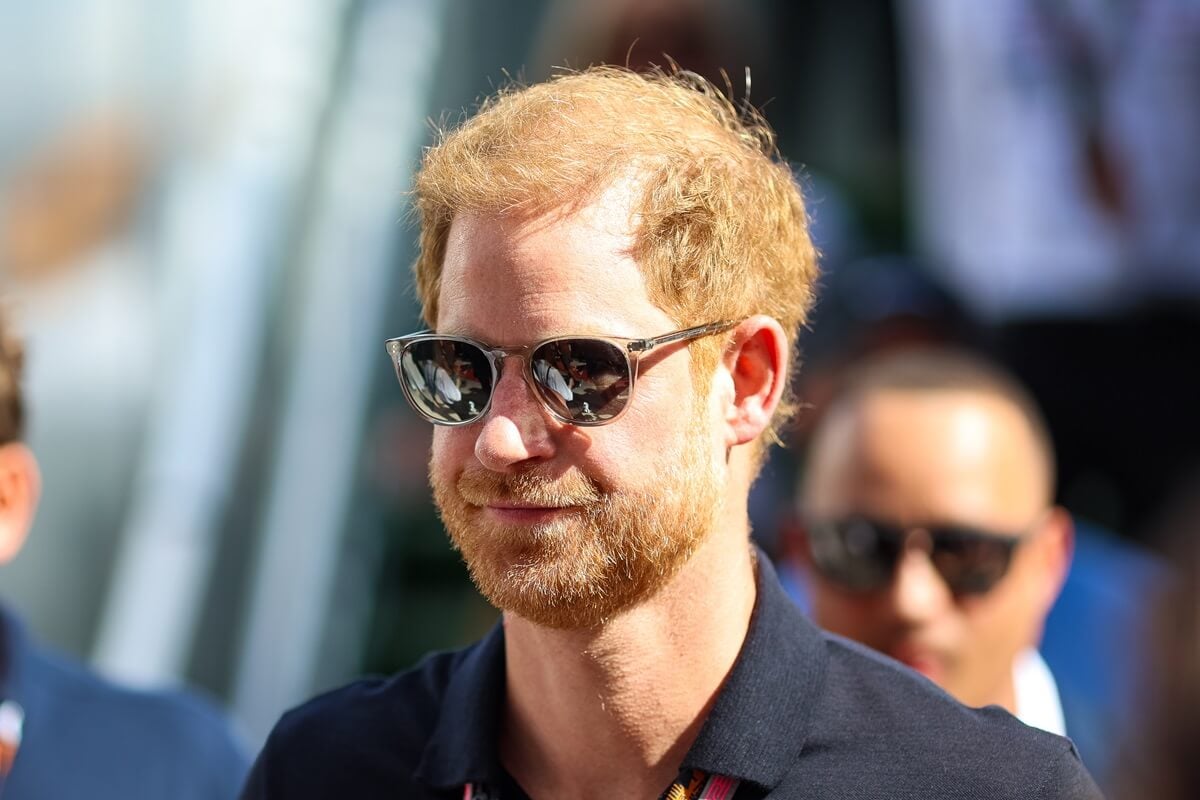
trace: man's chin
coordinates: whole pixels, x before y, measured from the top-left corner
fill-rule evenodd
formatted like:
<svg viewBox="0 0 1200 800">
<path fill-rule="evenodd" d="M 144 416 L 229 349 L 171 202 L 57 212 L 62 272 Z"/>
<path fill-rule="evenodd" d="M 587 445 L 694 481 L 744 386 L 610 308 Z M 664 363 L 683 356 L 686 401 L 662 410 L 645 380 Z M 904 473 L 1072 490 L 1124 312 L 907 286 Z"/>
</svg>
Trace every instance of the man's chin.
<svg viewBox="0 0 1200 800">
<path fill-rule="evenodd" d="M 674 577 L 691 556 L 695 543 L 684 539 L 674 540 L 673 546 L 661 551 L 611 549 L 600 547 L 583 532 L 556 525 L 543 530 L 491 531 L 493 536 L 457 542 L 478 590 L 496 607 L 540 625 L 558 629 L 588 629 L 598 627 L 654 596 Z"/>
<path fill-rule="evenodd" d="M 949 664 L 944 655 L 930 648 L 922 647 L 910 644 L 902 644 L 890 647 L 885 650 L 890 656 L 939 685 L 944 687 L 950 676 Z"/>
<path fill-rule="evenodd" d="M 467 561 L 472 578 L 482 594 L 496 607 L 542 626 L 559 629 L 588 629 L 600 626 L 653 594 L 659 588 L 645 580 L 630 580 L 631 574 L 624 571 L 605 574 L 586 567 L 587 561 L 568 555 L 547 553 L 546 548 L 535 546 L 499 555 L 495 554 L 482 561 L 468 557 Z"/>
</svg>

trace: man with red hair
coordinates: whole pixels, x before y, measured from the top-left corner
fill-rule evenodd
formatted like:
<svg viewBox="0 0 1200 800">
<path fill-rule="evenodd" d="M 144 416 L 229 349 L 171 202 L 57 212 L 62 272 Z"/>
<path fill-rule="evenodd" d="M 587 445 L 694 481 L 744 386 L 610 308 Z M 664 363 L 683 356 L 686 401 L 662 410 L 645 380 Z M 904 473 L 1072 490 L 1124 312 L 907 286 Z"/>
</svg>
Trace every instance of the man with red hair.
<svg viewBox="0 0 1200 800">
<path fill-rule="evenodd" d="M 391 680 L 358 682 L 287 713 L 264 746 L 245 798 L 623 798 L 962 797 L 1094 797 L 1095 788 L 1067 740 L 1027 729 L 1001 710 L 969 710 L 903 668 L 818 631 L 790 604 L 767 558 L 750 544 L 746 499 L 768 443 L 787 415 L 790 353 L 811 301 L 816 265 L 801 197 L 765 126 L 697 77 L 598 68 L 501 94 L 426 154 L 415 191 L 423 228 L 415 278 L 429 330 L 389 340 L 386 347 L 405 395 L 417 413 L 435 425 L 429 477 L 443 522 L 481 592 L 503 612 L 503 622 L 479 643 L 460 652 L 436 655 Z"/>
</svg>

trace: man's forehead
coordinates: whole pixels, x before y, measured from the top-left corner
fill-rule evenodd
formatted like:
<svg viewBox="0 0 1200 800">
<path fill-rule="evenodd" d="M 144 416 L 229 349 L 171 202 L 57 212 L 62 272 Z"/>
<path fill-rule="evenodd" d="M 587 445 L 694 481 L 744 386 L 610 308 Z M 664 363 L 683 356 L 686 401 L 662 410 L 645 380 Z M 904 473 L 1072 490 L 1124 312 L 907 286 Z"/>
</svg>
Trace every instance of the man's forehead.
<svg viewBox="0 0 1200 800">
<path fill-rule="evenodd" d="M 484 335 L 485 331 L 467 329 L 502 322 L 507 328 L 520 327 L 532 335 L 537 329 L 548 335 L 595 332 L 638 337 L 670 330 L 671 318 L 650 301 L 644 274 L 631 253 L 633 240 L 628 199 L 615 189 L 604 192 L 595 202 L 579 208 L 564 208 L 532 218 L 506 214 L 463 212 L 454 217 L 447 242 L 439 298 L 438 330 Z M 501 310 L 507 319 L 496 318 Z"/>
<path fill-rule="evenodd" d="M 881 388 L 864 393 L 850 408 L 846 417 L 859 439 L 871 445 L 890 449 L 906 436 L 941 446 L 930 451 L 907 451 L 911 457 L 927 460 L 945 452 L 952 452 L 959 456 L 982 460 L 1005 450 L 1020 449 L 1019 455 L 1034 458 L 1034 449 L 1031 434 L 1019 410 L 1004 398 L 990 392 L 965 389 Z"/>
<path fill-rule="evenodd" d="M 1016 522 L 1041 501 L 1038 451 L 1018 412 L 1000 398 L 977 392 L 878 389 L 832 410 L 814 445 L 805 492 L 806 504 L 874 504 L 905 509 L 905 516 L 958 517 L 964 519 L 991 516 L 1000 505 L 1010 506 Z"/>
<path fill-rule="evenodd" d="M 444 263 L 444 275 L 457 266 L 460 273 L 472 272 L 482 268 L 476 261 L 478 256 L 486 254 L 489 264 L 503 267 L 519 259 L 543 253 L 549 247 L 569 256 L 590 256 L 599 262 L 628 253 L 633 241 L 632 232 L 603 208 L 589 206 L 579 209 L 560 209 L 534 217 L 513 214 L 467 211 L 457 213 L 452 221 L 447 239 L 447 257 Z"/>
<path fill-rule="evenodd" d="M 629 168 L 594 190 L 581 190 L 547 206 L 540 206 L 538 211 L 527 211 L 519 206 L 487 208 L 460 208 L 454 213 L 449 234 L 451 238 L 464 227 L 464 222 L 491 221 L 497 223 L 506 238 L 517 244 L 533 236 L 551 234 L 560 229 L 584 230 L 613 239 L 626 240 L 631 244 L 638 225 L 637 205 L 645 188 L 645 175 L 635 170 Z"/>
</svg>

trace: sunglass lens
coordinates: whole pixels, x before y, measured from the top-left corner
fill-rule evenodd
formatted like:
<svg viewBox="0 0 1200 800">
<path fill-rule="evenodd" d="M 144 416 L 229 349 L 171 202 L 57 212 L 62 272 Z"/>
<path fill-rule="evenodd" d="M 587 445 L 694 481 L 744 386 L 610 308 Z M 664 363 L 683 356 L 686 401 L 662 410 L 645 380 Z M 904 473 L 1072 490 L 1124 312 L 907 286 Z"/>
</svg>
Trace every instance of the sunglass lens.
<svg viewBox="0 0 1200 800">
<path fill-rule="evenodd" d="M 410 402 L 419 413 L 434 422 L 455 423 L 472 421 L 486 410 L 492 391 L 493 375 L 490 363 L 484 351 L 472 344 L 451 339 L 423 339 L 408 344 L 395 362 L 398 377 Z"/>
<path fill-rule="evenodd" d="M 854 518 L 845 520 L 810 525 L 808 533 L 813 560 L 817 568 L 826 578 L 851 590 L 866 591 L 881 588 L 891 580 L 898 553 L 898 535 L 866 519 Z"/>
<path fill-rule="evenodd" d="M 1010 564 L 1016 543 L 1015 539 L 995 534 L 970 531 L 947 531 L 938 533 L 935 538 L 935 545 L 931 557 L 934 565 L 952 591 L 959 594 L 981 594 L 990 590 L 1006 573 Z"/>
<path fill-rule="evenodd" d="M 570 338 L 554 340 L 539 346 L 530 356 L 530 367 L 541 397 L 562 418 L 581 425 L 602 423 L 612 419 L 624 408 L 630 396 L 631 382 L 629 361 L 624 350 L 616 344 L 599 339 Z"/>
</svg>

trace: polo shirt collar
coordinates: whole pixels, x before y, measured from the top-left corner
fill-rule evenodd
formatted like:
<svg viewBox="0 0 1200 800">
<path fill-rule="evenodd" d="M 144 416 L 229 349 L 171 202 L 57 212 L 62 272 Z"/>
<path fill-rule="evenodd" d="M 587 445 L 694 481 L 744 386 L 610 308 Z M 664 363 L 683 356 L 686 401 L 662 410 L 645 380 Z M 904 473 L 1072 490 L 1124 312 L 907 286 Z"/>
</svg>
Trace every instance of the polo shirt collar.
<svg viewBox="0 0 1200 800">
<path fill-rule="evenodd" d="M 437 723 L 415 772 L 417 780 L 437 788 L 460 787 L 470 782 L 496 785 L 506 775 L 499 761 L 498 745 L 505 692 L 505 648 L 502 622 L 498 622 L 480 642 L 466 651 L 462 662 L 449 680 Z"/>
<path fill-rule="evenodd" d="M 742 649 L 683 765 L 688 768 L 749 781 L 769 789 L 776 787 L 796 763 L 811 726 L 810 716 L 826 670 L 826 653 L 821 635 L 785 593 L 767 556 L 759 550 L 757 554 L 757 594 L 755 607 Z"/>
<path fill-rule="evenodd" d="M 787 597 L 767 556 L 757 551 L 757 600 L 743 647 L 699 735 L 684 760 L 683 767 L 749 781 L 769 789 L 779 784 L 798 758 L 810 726 L 810 715 L 826 667 L 821 635 Z M 479 644 L 469 649 L 448 684 L 439 718 L 415 774 L 425 784 L 443 789 L 470 783 L 497 785 L 508 780 L 499 760 L 498 742 L 505 689 L 504 629 L 499 622 Z"/>
</svg>

